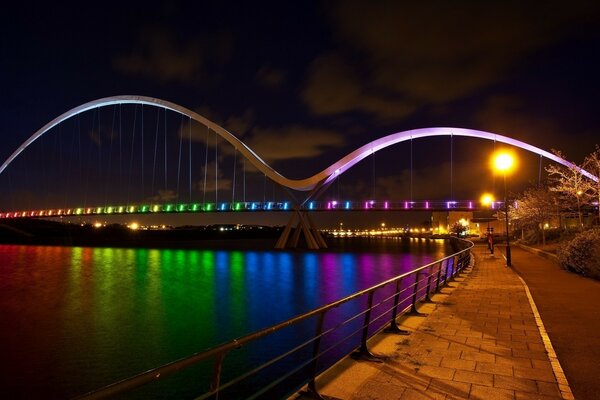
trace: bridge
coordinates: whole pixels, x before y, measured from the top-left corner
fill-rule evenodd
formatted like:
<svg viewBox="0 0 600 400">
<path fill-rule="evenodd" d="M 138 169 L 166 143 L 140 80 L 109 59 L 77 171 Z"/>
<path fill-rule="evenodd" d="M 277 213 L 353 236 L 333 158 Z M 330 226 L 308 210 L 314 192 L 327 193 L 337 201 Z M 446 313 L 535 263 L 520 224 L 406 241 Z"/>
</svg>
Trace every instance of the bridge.
<svg viewBox="0 0 600 400">
<path fill-rule="evenodd" d="M 470 211 L 484 208 L 477 200 L 416 200 L 412 198 L 412 146 L 411 151 L 411 194 L 407 200 L 379 200 L 374 196 L 361 200 L 352 200 L 330 195 L 328 200 L 320 200 L 338 179 L 363 160 L 391 146 L 425 138 L 447 136 L 451 139 L 450 182 L 452 186 L 452 144 L 455 137 L 477 138 L 524 150 L 538 156 L 540 176 L 544 159 L 572 168 L 578 168 L 568 161 L 542 149 L 506 136 L 488 132 L 461 128 L 439 127 L 408 130 L 385 136 L 363 145 L 314 175 L 300 179 L 288 178 L 273 168 L 245 143 L 227 130 L 190 109 L 167 101 L 149 97 L 124 95 L 103 98 L 80 105 L 60 115 L 35 132 L 0 165 L 0 178 L 7 175 L 6 170 L 20 158 L 25 158 L 21 154 L 48 133 L 53 133 L 56 140 L 37 150 L 42 157 L 58 153 L 59 175 L 54 181 L 69 179 L 74 170 L 79 173 L 81 182 L 76 187 L 89 185 L 92 180 L 88 165 L 83 163 L 84 153 L 83 146 L 88 145 L 89 162 L 96 157 L 94 148 L 98 149 L 98 169 L 104 180 L 104 204 L 93 204 L 84 194 L 84 201 L 77 203 L 72 194 L 65 194 L 62 206 L 30 208 L 15 203 L 10 209 L 0 211 L 0 219 L 139 214 L 231 212 L 292 212 L 291 217 L 276 247 L 283 248 L 297 243 L 299 232 L 303 234 L 309 248 L 327 247 L 308 213 L 319 211 L 429 211 L 444 210 Z M 107 198 L 109 189 L 114 186 L 117 157 L 120 171 L 116 180 L 120 183 L 127 179 L 127 201 L 110 203 Z M 246 185 L 247 175 L 252 175 L 255 181 L 263 177 L 263 200 L 247 201 L 246 187 L 261 185 Z M 125 138 L 125 151 L 130 157 L 123 157 L 123 127 L 122 114 L 124 105 L 134 105 L 133 122 L 124 125 L 133 132 L 129 144 Z M 164 191 L 176 184 L 177 191 L 168 198 L 149 198 L 146 187 L 150 185 L 153 196 L 157 187 L 156 178 L 160 173 L 164 176 Z M 144 133 L 144 121 L 148 127 L 149 111 L 144 117 L 144 105 L 157 109 L 153 133 Z M 136 200 L 130 199 L 131 181 L 133 175 L 141 175 L 141 193 Z M 284 194 L 287 199 L 266 199 L 267 179 Z M 84 114 L 92 114 L 88 136 L 89 142 L 82 145 Z M 73 122 L 69 150 L 60 142 L 68 128 L 63 126 L 69 121 Z M 189 179 L 189 202 L 181 201 L 182 191 L 181 176 Z M 231 201 L 218 200 L 223 184 L 231 189 Z M 225 157 L 233 161 L 231 177 L 227 178 L 223 175 Z M 109 124 L 101 119 L 101 109 L 112 109 L 112 120 Z M 199 157 L 193 150 L 193 140 L 205 146 Z M 159 154 L 164 152 L 164 169 L 157 169 Z M 193 170 L 199 170 L 203 178 L 194 185 Z M 9 175 L 8 188 L 20 184 L 24 179 L 11 180 Z M 595 181 L 599 178 L 579 168 L 581 174 Z M 74 160 L 66 162 L 61 159 L 67 153 L 75 154 Z M 146 147 L 152 147 L 152 138 L 154 142 L 152 157 L 144 155 Z M 152 181 L 146 178 L 152 158 Z M 179 119 L 168 119 L 167 111 L 179 115 Z M 219 150 L 219 140 L 227 142 L 230 146 Z M 206 129 L 205 137 L 198 134 L 201 130 L 193 122 Z M 101 135 L 103 125 L 109 126 L 106 136 Z M 492 208 L 504 207 L 503 202 L 494 202 Z M 178 133 L 167 138 L 169 127 Z M 36 168 L 46 175 L 47 165 Z M 101 146 L 109 139 L 110 143 L 108 151 Z M 169 155 L 171 160 L 177 159 L 177 168 L 169 162 Z M 297 234 L 290 240 L 290 234 L 294 227 Z M 26 159 L 24 167 L 36 163 Z M 214 200 L 207 201 L 207 195 L 214 195 Z M 187 159 L 188 165 L 182 165 L 182 158 Z M 174 150 L 175 154 L 168 155 L 168 149 Z M 214 180 L 207 175 L 214 171 Z M 134 172 L 134 163 L 140 171 Z M 79 169 L 75 166 L 79 157 Z M 116 141 L 118 136 L 118 158 Z"/>
<path fill-rule="evenodd" d="M 0 219 L 21 218 L 33 218 L 106 215 L 137 214 L 184 213 L 231 212 L 274 212 L 278 211 L 289 212 L 294 210 L 291 202 L 223 202 L 218 204 L 212 203 L 189 203 L 125 205 L 92 207 L 83 207 L 35 210 L 27 211 L 0 212 Z M 478 201 L 473 200 L 461 201 L 402 201 L 398 202 L 369 200 L 364 202 L 348 201 L 309 201 L 305 206 L 307 211 L 448 211 L 477 211 L 491 209 L 502 210 L 504 202 L 500 201 L 493 201 L 490 206 L 484 206 Z"/>
</svg>

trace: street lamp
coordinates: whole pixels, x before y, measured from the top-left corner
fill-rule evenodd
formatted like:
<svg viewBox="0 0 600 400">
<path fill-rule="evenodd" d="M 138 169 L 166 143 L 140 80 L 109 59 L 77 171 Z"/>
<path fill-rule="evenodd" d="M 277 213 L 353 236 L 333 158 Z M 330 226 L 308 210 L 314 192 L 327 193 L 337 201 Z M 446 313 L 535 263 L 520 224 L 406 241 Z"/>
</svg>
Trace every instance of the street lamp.
<svg viewBox="0 0 600 400">
<path fill-rule="evenodd" d="M 496 172 L 502 173 L 504 182 L 504 198 L 506 241 L 506 263 L 507 267 L 511 267 L 511 254 L 509 234 L 508 205 L 506 175 L 512 171 L 515 167 L 515 157 L 511 153 L 504 151 L 500 151 L 493 156 L 493 165 Z"/>
</svg>

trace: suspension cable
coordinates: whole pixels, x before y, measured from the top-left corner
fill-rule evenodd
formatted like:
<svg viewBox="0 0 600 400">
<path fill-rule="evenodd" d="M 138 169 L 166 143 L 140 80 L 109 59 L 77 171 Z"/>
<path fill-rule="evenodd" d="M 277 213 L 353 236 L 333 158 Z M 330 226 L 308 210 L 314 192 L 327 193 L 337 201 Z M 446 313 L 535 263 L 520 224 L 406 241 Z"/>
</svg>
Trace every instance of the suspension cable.
<svg viewBox="0 0 600 400">
<path fill-rule="evenodd" d="M 122 152 L 122 106 L 120 102 L 119 104 L 119 179 L 120 187 L 123 187 L 123 176 L 122 159 L 123 161 Z"/>
<path fill-rule="evenodd" d="M 234 202 L 235 204 L 235 196 L 236 176 L 236 170 L 237 152 L 237 148 L 234 148 L 234 152 L 233 171 L 232 192 L 232 207 Z"/>
<path fill-rule="evenodd" d="M 91 179 L 90 177 L 91 169 L 88 164 L 86 176 L 86 184 L 84 187 L 84 199 L 83 203 L 85 208 L 87 205 L 87 199 L 88 191 L 90 188 L 90 183 Z M 93 139 L 90 137 L 88 148 L 87 159 L 91 164 L 92 160 L 92 153 Z M 92 120 L 91 135 L 95 134 L 94 133 L 95 119 L 97 109 L 93 110 Z"/>
<path fill-rule="evenodd" d="M 99 170 L 100 177 L 99 181 L 102 181 L 102 139 L 100 131 L 101 131 L 101 121 L 100 116 L 101 108 L 97 108 L 97 113 L 98 123 L 97 127 L 98 145 L 99 154 L 98 157 L 99 167 L 98 172 Z M 94 134 L 94 123 L 93 121 L 92 128 L 92 134 Z M 59 155 L 60 153 L 60 141 L 59 143 Z M 60 166 L 59 169 L 60 171 Z"/>
<path fill-rule="evenodd" d="M 77 136 L 76 133 L 76 120 L 73 120 L 73 131 L 71 137 L 71 143 L 70 147 L 69 154 L 74 154 L 75 152 L 75 140 Z M 64 208 L 67 208 L 68 204 L 68 186 L 70 185 L 68 185 L 64 187 Z M 74 157 L 69 157 L 68 160 L 68 171 L 72 171 L 71 170 L 73 159 Z"/>
<path fill-rule="evenodd" d="M 168 146 L 167 139 L 167 129 L 168 131 L 167 122 L 167 110 L 165 107 L 164 112 L 164 175 L 165 183 L 164 187 L 165 193 L 166 195 L 168 188 L 168 164 L 167 160 L 168 160 L 167 150 Z"/>
<path fill-rule="evenodd" d="M 495 185 L 496 187 L 496 174 L 492 172 L 491 171 L 492 176 L 492 180 L 493 190 L 494 196 L 496 192 Z M 494 135 L 493 147 L 493 151 L 492 154 L 495 154 L 496 152 L 496 139 Z"/>
<path fill-rule="evenodd" d="M 453 134 L 451 131 L 450 138 L 450 200 L 453 200 Z"/>
<path fill-rule="evenodd" d="M 128 207 L 130 203 L 130 193 L 131 181 L 131 177 L 133 170 L 133 160 L 135 144 L 135 136 L 137 117 L 137 105 L 134 105 L 134 113 L 133 128 L 131 146 L 131 154 L 129 171 L 128 175 L 127 194 L 127 201 L 126 203 Z"/>
<path fill-rule="evenodd" d="M 215 207 L 219 206 L 218 205 L 218 135 L 216 131 L 214 131 L 215 133 Z"/>
<path fill-rule="evenodd" d="M 160 113 L 161 109 L 159 107 L 157 110 L 156 124 L 154 148 L 153 161 L 152 179 L 151 186 L 151 191 L 150 195 L 154 197 L 155 185 L 156 164 L 157 156 L 157 148 L 159 131 L 160 121 Z"/>
<path fill-rule="evenodd" d="M 144 183 L 144 104 L 141 104 L 141 190 L 142 194 L 141 199 L 143 201 L 145 192 Z"/>
<path fill-rule="evenodd" d="M 189 200 L 190 204 L 192 201 L 192 125 L 193 121 L 191 117 L 189 117 L 189 144 L 188 148 L 189 152 Z"/>
<path fill-rule="evenodd" d="M 76 118 L 78 144 L 79 164 L 79 176 L 80 180 L 79 185 L 78 187 L 82 188 L 83 186 L 83 163 L 82 159 L 81 138 L 81 130 L 80 115 L 78 114 Z"/>
<path fill-rule="evenodd" d="M 372 147 L 371 146 L 372 162 L 372 184 L 371 199 L 373 200 L 375 197 L 375 185 L 376 187 L 375 178 L 375 152 L 374 152 Z"/>
<path fill-rule="evenodd" d="M 207 176 L 207 172 L 208 168 L 207 165 L 208 161 L 209 139 L 210 129 L 207 125 L 206 141 L 205 158 L 204 172 L 203 187 L 203 207 L 205 207 L 206 201 L 206 194 Z"/>
<path fill-rule="evenodd" d="M 104 207 L 107 207 L 108 191 L 108 183 L 110 179 L 111 170 L 114 135 L 116 116 L 116 105 L 113 108 L 113 114 L 112 118 L 110 138 L 109 155 L 107 169 L 107 179 L 105 179 Z"/>
<path fill-rule="evenodd" d="M 180 186 L 180 182 L 181 164 L 182 149 L 183 135 L 183 114 L 181 114 L 179 133 L 180 138 L 179 145 L 178 167 L 177 172 L 177 176 L 176 195 L 179 200 L 180 194 L 179 190 Z"/>
<path fill-rule="evenodd" d="M 541 187 L 541 183 L 542 169 L 543 156 L 540 154 L 539 164 L 538 181 L 538 187 Z"/>
<path fill-rule="evenodd" d="M 413 199 L 413 139 L 411 134 L 410 143 L 410 200 L 412 203 Z"/>
</svg>

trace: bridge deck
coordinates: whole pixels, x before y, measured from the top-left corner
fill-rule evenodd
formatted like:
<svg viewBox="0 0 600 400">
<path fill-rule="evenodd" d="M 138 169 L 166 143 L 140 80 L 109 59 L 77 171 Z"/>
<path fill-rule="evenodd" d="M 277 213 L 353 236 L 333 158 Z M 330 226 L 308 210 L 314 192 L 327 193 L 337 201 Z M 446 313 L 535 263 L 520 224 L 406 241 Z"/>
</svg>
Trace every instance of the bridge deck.
<svg viewBox="0 0 600 400">
<path fill-rule="evenodd" d="M 186 213 L 221 212 L 272 212 L 281 211 L 286 212 L 293 211 L 293 204 L 289 202 L 230 202 L 208 203 L 180 203 L 158 204 L 132 204 L 128 205 L 62 208 L 34 210 L 24 210 L 0 212 L 0 219 L 7 218 L 37 218 L 69 216 L 82 216 L 132 214 Z M 484 209 L 489 209 L 489 207 L 482 208 L 480 203 L 472 200 L 456 201 L 402 201 L 398 202 L 370 200 L 366 201 L 315 201 L 309 202 L 304 206 L 307 211 L 439 211 L 474 211 Z M 491 208 L 500 210 L 503 206 L 503 202 L 494 202 Z"/>
</svg>

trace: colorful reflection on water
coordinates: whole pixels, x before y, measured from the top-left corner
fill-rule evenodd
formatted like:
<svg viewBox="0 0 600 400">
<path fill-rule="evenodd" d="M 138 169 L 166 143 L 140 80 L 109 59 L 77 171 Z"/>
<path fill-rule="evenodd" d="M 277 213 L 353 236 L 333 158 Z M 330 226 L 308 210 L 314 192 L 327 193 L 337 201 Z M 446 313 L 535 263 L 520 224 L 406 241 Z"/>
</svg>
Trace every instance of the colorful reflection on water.
<svg viewBox="0 0 600 400">
<path fill-rule="evenodd" d="M 288 252 L 55 247 L 0 245 L 0 343 L 5 373 L 0 374 L 0 398 L 71 397 L 282 321 L 370 286 L 443 256 L 448 252 L 444 241 L 411 239 L 409 243 L 402 243 L 403 250 L 390 252 L 390 243 L 386 243 L 384 252 L 376 242 L 372 252 Z M 177 383 L 179 391 L 175 397 L 189 397 L 205 388 L 184 382 Z"/>
</svg>

